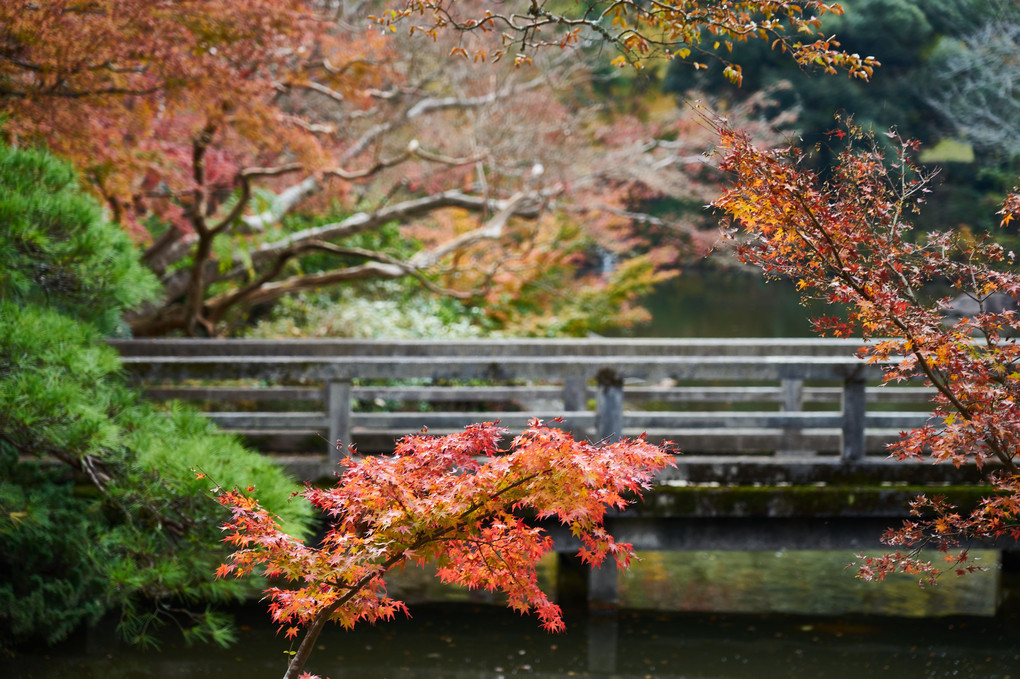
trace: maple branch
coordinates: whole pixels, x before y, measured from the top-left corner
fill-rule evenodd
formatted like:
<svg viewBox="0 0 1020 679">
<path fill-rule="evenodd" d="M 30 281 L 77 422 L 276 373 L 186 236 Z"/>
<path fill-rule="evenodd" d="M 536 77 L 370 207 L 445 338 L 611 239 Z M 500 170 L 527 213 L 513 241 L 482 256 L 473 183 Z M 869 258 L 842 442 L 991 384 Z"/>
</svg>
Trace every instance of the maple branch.
<svg viewBox="0 0 1020 679">
<path fill-rule="evenodd" d="M 359 592 L 377 577 L 402 561 L 404 557 L 402 552 L 393 555 L 380 566 L 380 572 L 374 572 L 366 575 L 349 587 L 347 591 L 341 597 L 318 613 L 306 630 L 303 638 L 297 650 L 291 658 L 283 679 L 298 679 L 314 648 L 317 640 L 328 619 Z"/>
<path fill-rule="evenodd" d="M 409 104 L 399 113 L 386 122 L 374 126 L 365 132 L 341 157 L 341 162 L 346 162 L 358 156 L 380 137 L 408 121 L 434 113 L 455 108 L 479 108 L 511 97 L 539 86 L 545 82 L 545 76 L 539 76 L 527 82 L 491 91 L 487 94 L 474 97 L 426 97 Z M 423 86 L 408 89 L 412 91 L 422 90 Z"/>
<path fill-rule="evenodd" d="M 390 569 L 407 562 L 439 559 L 444 579 L 468 586 L 496 587 L 509 594 L 513 608 L 536 610 L 546 629 L 563 629 L 562 614 L 534 582 L 536 559 L 550 548 L 550 539 L 512 514 L 518 508 L 538 508 L 539 514 L 571 516 L 570 524 L 584 542 L 586 553 L 600 554 L 611 549 L 614 541 L 601 524 L 606 503 L 617 497 L 614 489 L 633 486 L 673 460 L 663 449 L 637 440 L 598 448 L 532 423 L 526 435 L 516 436 L 509 451 L 499 451 L 498 440 L 508 432 L 492 423 L 467 426 L 464 432 L 440 437 L 410 436 L 399 442 L 394 456 L 368 457 L 351 462 L 333 489 L 306 488 L 302 495 L 331 519 L 328 534 L 319 547 L 310 548 L 282 533 L 279 523 L 250 497 L 235 491 L 217 491 L 219 503 L 233 510 L 234 518 L 222 527 L 229 532 L 225 540 L 236 546 L 229 564 L 221 564 L 216 575 L 249 575 L 261 566 L 263 573 L 286 575 L 293 589 L 267 588 L 273 620 L 291 624 L 287 637 L 306 631 L 288 665 L 284 679 L 293 679 L 301 673 L 327 620 L 335 620 L 345 625 L 379 620 L 407 607 L 386 595 L 384 577 Z M 578 486 L 604 489 L 606 493 L 574 493 Z M 476 457 L 485 451 L 488 459 L 480 464 Z M 547 476 L 562 471 L 563 479 Z M 456 473 L 457 483 L 445 483 Z"/>
<path fill-rule="evenodd" d="M 475 511 L 481 508 L 486 504 L 527 483 L 541 477 L 552 473 L 553 469 L 544 469 L 522 478 L 504 487 L 488 496 L 485 502 L 475 502 L 462 512 L 458 519 L 465 520 Z M 491 518 L 492 514 L 486 514 L 478 519 L 483 521 L 486 516 Z"/>
<path fill-rule="evenodd" d="M 280 253 L 275 263 L 256 279 L 234 292 L 210 298 L 205 302 L 206 306 L 216 311 L 210 315 L 220 321 L 227 309 L 241 303 L 249 306 L 269 302 L 284 296 L 306 290 L 310 290 L 350 281 L 372 279 L 392 279 L 412 275 L 430 291 L 460 298 L 469 298 L 470 294 L 443 288 L 429 281 L 414 263 L 398 261 L 382 253 L 361 249 L 336 247 L 327 243 L 307 242 L 288 251 Z M 273 282 L 273 278 L 281 272 L 285 262 L 301 254 L 316 250 L 335 254 L 361 256 L 374 260 L 369 263 L 323 273 L 299 275 Z"/>
<path fill-rule="evenodd" d="M 279 83 L 279 86 L 286 88 L 291 88 L 308 89 L 324 96 L 338 103 L 342 104 L 346 103 L 346 98 L 340 93 L 320 83 L 313 81 L 305 82 L 293 82 Z"/>
<path fill-rule="evenodd" d="M 241 216 L 242 223 L 252 232 L 261 232 L 271 225 L 278 223 L 285 216 L 307 198 L 321 190 L 322 186 L 316 176 L 309 176 L 298 183 L 286 188 L 275 197 L 268 209 L 256 215 Z M 479 157 L 455 158 L 432 152 L 421 148 L 416 141 L 412 140 L 403 152 L 391 158 L 378 160 L 370 166 L 356 170 L 347 170 L 338 167 L 323 171 L 322 176 L 335 176 L 348 181 L 368 178 L 416 157 L 429 161 L 448 165 L 452 167 L 478 162 Z M 300 163 L 278 168 L 253 168 L 242 173 L 244 177 L 265 176 L 274 176 L 299 170 L 304 167 Z"/>
<path fill-rule="evenodd" d="M 492 7 L 462 19 L 455 16 L 457 4 L 449 0 L 405 0 L 404 9 L 372 18 L 385 26 L 417 17 L 428 17 L 422 26 L 412 25 L 412 31 L 435 37 L 437 31 L 499 33 L 504 47 L 493 53 L 492 60 L 499 61 L 512 46 L 519 46 L 515 64 L 530 63 L 529 51 L 555 46 L 561 49 L 581 42 L 581 30 L 590 33 L 597 42 L 615 46 L 620 50 L 619 63 L 629 61 L 638 66 L 643 58 L 658 57 L 686 59 L 693 50 L 726 64 L 726 77 L 739 85 L 742 78 L 741 68 L 720 54 L 719 47 L 724 43 L 729 50 L 734 43 L 759 38 L 788 53 L 801 66 L 818 66 L 829 74 L 843 68 L 850 76 L 867 80 L 879 63 L 876 59 L 840 51 L 835 36 L 824 38 L 820 16 L 828 12 L 843 13 L 839 4 L 811 0 L 797 3 L 781 0 L 734 3 L 618 0 L 607 2 L 591 2 L 560 6 L 532 0 L 520 3 L 522 11 L 494 12 Z M 795 37 L 804 33 L 817 38 L 812 42 L 803 43 L 787 35 L 786 23 Z M 711 49 L 701 46 L 709 38 L 715 43 Z"/>
<path fill-rule="evenodd" d="M 893 311 L 887 310 L 886 316 L 904 335 L 911 347 L 911 351 L 922 370 L 933 386 L 949 400 L 966 419 L 971 419 L 971 410 L 957 398 L 941 374 L 937 374 L 924 355 L 911 329 Z M 791 190 L 791 195 L 798 203 L 817 233 L 825 240 L 836 264 L 826 264 L 833 273 L 863 299 L 872 303 L 876 302 L 872 294 L 850 275 L 829 233 L 808 205 L 802 193 Z M 801 238 L 823 262 L 827 259 L 800 230 L 795 230 Z"/>
<path fill-rule="evenodd" d="M 415 518 L 397 493 L 398 485 L 391 479 L 386 481 L 386 485 L 391 491 L 390 496 L 398 505 L 404 513 L 405 518 L 409 521 L 411 525 L 415 525 Z"/>
<path fill-rule="evenodd" d="M 823 226 L 813 211 L 807 204 L 804 195 L 797 191 L 791 191 L 791 194 L 801 207 L 816 231 L 826 243 L 835 261 L 835 265 L 829 264 L 842 277 L 846 278 L 847 282 L 857 291 L 863 292 L 857 282 L 847 275 L 845 271 L 845 266 L 838 248 L 827 229 Z M 810 243 L 815 254 L 825 261 L 825 256 L 797 229 L 798 234 L 806 242 Z"/>
<path fill-rule="evenodd" d="M 159 238 L 154 241 L 142 254 L 141 259 L 157 276 L 163 274 L 171 262 L 179 260 L 174 253 L 175 247 L 180 244 L 184 236 L 183 232 L 174 225 L 170 225 Z M 191 247 L 189 243 L 185 248 Z"/>
<path fill-rule="evenodd" d="M 447 255 L 486 240 L 495 240 L 500 237 L 507 223 L 529 196 L 522 191 L 505 201 L 504 207 L 484 225 L 447 241 L 434 249 L 419 252 L 412 256 L 409 264 L 417 268 L 426 268 L 434 265 Z"/>
<path fill-rule="evenodd" d="M 902 319 L 890 310 L 886 310 L 886 317 L 903 333 L 911 348 L 910 353 L 914 356 L 925 375 L 933 386 L 949 400 L 958 411 L 969 421 L 972 417 L 972 410 L 961 401 L 950 387 L 945 377 L 936 371 L 922 352 L 920 344 L 910 328 Z M 836 249 L 835 245 L 831 239 L 828 232 L 807 204 L 802 194 L 794 191 L 793 195 L 809 218 L 816 231 L 818 231 L 827 242 L 838 266 L 828 265 L 834 273 L 863 299 L 871 303 L 875 302 L 874 296 L 849 274 Z M 998 445 L 994 445 L 993 450 L 1003 463 L 1015 469 Z M 824 259 L 823 255 L 815 249 L 816 254 Z M 809 240 L 801 237 L 813 247 Z"/>
<path fill-rule="evenodd" d="M 365 58 L 358 58 L 349 60 L 339 67 L 332 64 L 327 58 L 323 58 L 320 63 L 324 69 L 331 74 L 336 75 L 342 75 L 355 66 L 374 66 L 378 64 L 377 61 Z"/>
<path fill-rule="evenodd" d="M 314 648 L 316 641 L 329 618 L 376 578 L 381 576 L 406 559 L 405 553 L 409 550 L 416 550 L 429 543 L 437 540 L 450 531 L 455 530 L 458 526 L 448 526 L 440 529 L 436 529 L 429 535 L 420 537 L 407 546 L 396 551 L 378 566 L 374 572 L 367 574 L 351 585 L 345 587 L 347 591 L 335 601 L 320 611 L 306 630 L 298 649 L 292 657 L 283 679 L 298 679 Z"/>
<path fill-rule="evenodd" d="M 521 581 L 511 564 L 507 562 L 502 552 L 495 541 L 464 537 L 453 537 L 449 538 L 443 537 L 435 541 L 463 542 L 476 546 L 478 554 L 486 570 L 493 576 L 507 576 L 522 591 L 527 589 L 526 584 Z M 501 571 L 489 564 L 491 559 L 484 556 L 482 547 L 488 547 L 498 561 L 502 562 L 505 570 Z M 509 536 L 503 536 L 502 542 L 512 542 Z"/>
<path fill-rule="evenodd" d="M 878 200 L 866 178 L 851 176 L 846 180 L 852 185 L 863 182 L 856 204 L 857 210 L 840 210 L 843 220 L 858 218 L 846 223 L 850 230 L 845 233 L 823 222 L 809 200 L 809 194 L 795 186 L 799 180 L 773 171 L 770 163 L 752 149 L 738 147 L 734 154 L 749 152 L 740 171 L 751 182 L 764 181 L 767 191 L 782 192 L 788 201 L 796 206 L 803 219 L 791 218 L 785 212 L 770 214 L 764 221 L 774 220 L 775 225 L 787 228 L 811 255 L 808 261 L 793 260 L 776 266 L 788 272 L 807 270 L 806 278 L 815 277 L 812 267 L 819 266 L 858 300 L 861 309 L 865 303 L 896 331 L 907 356 L 913 361 L 911 370 L 918 371 L 956 413 L 963 418 L 984 447 L 1008 470 L 1017 471 L 1017 465 L 1005 447 L 1005 440 L 990 426 L 975 422 L 976 410 L 961 395 L 967 385 L 954 383 L 950 375 L 930 359 L 930 341 L 921 342 L 915 329 L 872 283 L 856 275 L 862 267 L 891 272 L 888 292 L 895 295 L 895 299 L 922 307 L 911 284 L 880 249 L 886 241 L 873 242 L 866 235 L 878 233 L 884 221 L 867 221 L 866 213 L 888 214 L 887 202 Z M 924 188 L 931 176 L 926 175 L 908 185 L 905 178 L 909 163 L 905 156 L 906 143 L 902 143 L 896 167 L 904 167 L 898 187 L 886 172 L 879 175 L 895 197 L 891 199 L 896 209 L 892 214 L 888 237 L 891 243 L 897 236 L 904 201 Z M 751 250 L 751 259 L 757 258 L 764 265 L 777 256 L 768 249 L 781 246 L 766 240 L 760 253 Z M 836 239 L 841 236 L 848 240 L 846 255 Z M 818 278 L 813 285 L 822 288 L 834 285 Z M 752 191 L 741 197 L 753 201 L 758 194 Z M 986 347 L 991 348 L 991 337 L 986 333 Z M 727 202 L 728 198 L 722 204 L 738 215 Z M 855 250 L 853 238 L 861 241 Z M 972 264 L 967 270 L 974 274 Z"/>
<path fill-rule="evenodd" d="M 240 174 L 237 179 L 241 186 L 241 190 L 232 209 L 224 216 L 218 224 L 210 229 L 210 236 L 214 237 L 223 233 L 230 229 L 230 228 L 246 209 L 251 197 L 251 182 L 247 176 Z"/>
<path fill-rule="evenodd" d="M 358 170 L 346 170 L 338 167 L 327 170 L 325 174 L 339 177 L 348 181 L 358 179 L 363 179 L 377 174 L 383 170 L 389 168 L 396 166 L 405 162 L 414 156 L 418 144 L 415 141 L 399 154 L 387 159 L 377 159 L 373 164 Z"/>
<path fill-rule="evenodd" d="M 298 171 L 304 168 L 304 163 L 292 163 L 274 167 L 251 167 L 238 172 L 234 181 L 241 184 L 241 195 L 237 198 L 234 206 L 231 210 L 212 231 L 214 235 L 226 231 L 239 219 L 252 230 L 255 224 L 266 225 L 261 219 L 262 215 L 251 218 L 242 218 L 242 214 L 247 207 L 251 199 L 251 181 L 256 178 L 267 177 L 274 177 Z M 269 212 L 281 212 L 280 217 L 309 194 L 303 183 L 298 185 L 298 190 L 289 193 L 285 190 L 271 206 Z"/>
<path fill-rule="evenodd" d="M 252 260 L 256 262 L 274 257 L 276 253 L 304 240 L 332 240 L 345 238 L 365 232 L 392 221 L 406 219 L 447 207 L 457 207 L 475 211 L 483 210 L 497 212 L 506 207 L 508 201 L 467 194 L 457 188 L 423 197 L 406 200 L 368 212 L 358 212 L 339 221 L 295 232 L 280 240 L 260 246 L 251 253 Z M 522 204 L 518 205 L 517 215 L 525 218 L 537 216 L 539 209 L 537 204 Z"/>
<path fill-rule="evenodd" d="M 288 294 L 349 281 L 372 279 L 393 279 L 412 274 L 431 292 L 467 299 L 474 294 L 444 288 L 427 279 L 422 270 L 436 266 L 442 258 L 456 251 L 484 241 L 499 238 L 510 216 L 533 217 L 542 208 L 538 199 L 556 193 L 556 188 L 536 194 L 518 194 L 506 200 L 471 195 L 458 190 L 448 191 L 387 206 L 370 213 L 360 212 L 334 223 L 306 229 L 255 249 L 246 264 L 238 257 L 237 264 L 225 273 L 220 273 L 221 263 L 211 260 L 212 233 L 188 244 L 187 249 L 194 247 L 194 265 L 164 278 L 164 299 L 170 302 L 184 294 L 186 300 L 183 305 L 168 303 L 154 312 L 133 314 L 130 318 L 132 329 L 140 335 L 186 327 L 196 315 L 195 310 L 206 309 L 201 322 L 208 332 L 229 308 L 241 303 L 250 305 L 271 301 Z M 484 225 L 441 244 L 434 249 L 419 252 L 406 261 L 401 261 L 379 252 L 331 245 L 326 241 L 345 238 L 376 228 L 392 221 L 405 219 L 448 207 L 497 211 L 496 215 Z M 272 283 L 289 259 L 314 250 L 364 257 L 373 261 L 363 265 L 322 273 L 298 275 Z M 202 285 L 247 275 L 250 266 L 263 273 L 239 290 L 202 301 L 201 295 L 190 297 Z"/>
<path fill-rule="evenodd" d="M 195 187 L 192 191 L 192 199 L 188 209 L 188 213 L 195 228 L 200 237 L 209 234 L 205 218 L 208 213 L 208 196 L 205 185 L 205 156 L 211 143 L 217 127 L 211 123 L 207 123 L 192 142 L 192 179 Z"/>
</svg>

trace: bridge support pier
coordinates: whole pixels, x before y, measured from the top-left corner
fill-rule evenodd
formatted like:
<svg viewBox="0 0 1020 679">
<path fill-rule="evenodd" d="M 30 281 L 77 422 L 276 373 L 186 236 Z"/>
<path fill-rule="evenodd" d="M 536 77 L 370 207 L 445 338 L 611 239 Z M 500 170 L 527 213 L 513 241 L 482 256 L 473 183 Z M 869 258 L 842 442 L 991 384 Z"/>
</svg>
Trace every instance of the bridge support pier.
<svg viewBox="0 0 1020 679">
<path fill-rule="evenodd" d="M 1000 556 L 1000 565 L 1003 573 L 1018 576 L 1020 576 L 1020 549 L 1003 549 Z"/>
<path fill-rule="evenodd" d="M 615 558 L 608 556 L 599 567 L 588 568 L 588 607 L 590 612 L 615 611 L 619 605 L 618 586 L 618 568 Z"/>
<path fill-rule="evenodd" d="M 609 555 L 600 567 L 594 568 L 586 564 L 575 554 L 561 552 L 557 554 L 556 587 L 556 601 L 561 607 L 578 609 L 585 608 L 592 613 L 616 611 L 619 602 L 618 589 L 618 569 L 615 559 Z"/>
</svg>

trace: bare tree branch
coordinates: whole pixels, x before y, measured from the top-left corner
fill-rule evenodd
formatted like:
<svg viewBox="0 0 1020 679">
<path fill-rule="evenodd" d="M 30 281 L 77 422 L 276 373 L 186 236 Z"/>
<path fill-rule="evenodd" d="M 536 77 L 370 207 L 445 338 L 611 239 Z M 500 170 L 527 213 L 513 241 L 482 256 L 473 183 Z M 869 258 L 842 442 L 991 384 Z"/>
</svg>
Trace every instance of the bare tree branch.
<svg viewBox="0 0 1020 679">
<path fill-rule="evenodd" d="M 411 218 L 443 208 L 456 207 L 474 211 L 485 210 L 498 213 L 507 206 L 510 201 L 466 194 L 458 188 L 423 197 L 404 201 L 369 212 L 359 212 L 339 221 L 295 232 L 280 240 L 260 246 L 251 253 L 252 260 L 257 263 L 273 257 L 281 251 L 306 240 L 332 241 L 349 237 L 372 229 L 392 221 Z M 536 217 L 541 208 L 536 204 L 519 204 L 518 216 Z"/>
<path fill-rule="evenodd" d="M 310 176 L 300 182 L 285 189 L 274 198 L 268 209 L 254 215 L 246 215 L 241 217 L 241 221 L 249 232 L 260 232 L 277 223 L 292 210 L 299 205 L 307 198 L 321 190 L 321 185 L 314 176 Z"/>
</svg>

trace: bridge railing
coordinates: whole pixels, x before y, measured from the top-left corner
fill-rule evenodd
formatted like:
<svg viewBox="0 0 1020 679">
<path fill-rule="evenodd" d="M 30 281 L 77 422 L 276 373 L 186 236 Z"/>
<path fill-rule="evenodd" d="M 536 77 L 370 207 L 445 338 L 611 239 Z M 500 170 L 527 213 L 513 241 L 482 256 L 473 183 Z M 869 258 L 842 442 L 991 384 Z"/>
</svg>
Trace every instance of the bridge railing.
<svg viewBox="0 0 1020 679">
<path fill-rule="evenodd" d="M 560 418 L 577 435 L 600 441 L 645 432 L 651 440 L 672 440 L 687 454 L 723 459 L 733 456 L 823 457 L 849 465 L 885 453 L 885 444 L 925 421 L 930 392 L 919 386 L 878 386 L 882 370 L 853 356 L 859 341 L 806 339 L 550 340 L 388 341 L 314 340 L 159 340 L 111 340 L 122 355 L 125 368 L 153 398 L 202 401 L 221 427 L 261 438 L 268 449 L 279 450 L 286 438 L 317 433 L 330 443 L 319 442 L 334 463 L 339 455 L 335 442 L 367 452 L 389 451 L 396 437 L 425 428 L 435 433 L 457 430 L 473 422 L 498 420 L 512 430 L 523 429 L 531 418 Z"/>
</svg>

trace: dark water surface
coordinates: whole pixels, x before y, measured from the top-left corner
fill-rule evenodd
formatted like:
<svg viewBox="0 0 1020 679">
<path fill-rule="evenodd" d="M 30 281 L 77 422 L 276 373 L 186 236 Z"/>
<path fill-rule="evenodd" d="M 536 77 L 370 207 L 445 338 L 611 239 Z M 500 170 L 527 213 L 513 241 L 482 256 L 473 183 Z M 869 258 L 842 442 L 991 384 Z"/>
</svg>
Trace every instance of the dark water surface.
<svg viewBox="0 0 1020 679">
<path fill-rule="evenodd" d="M 989 571 L 945 582 L 934 589 L 920 589 L 911 577 L 880 584 L 860 582 L 844 567 L 848 554 L 828 552 L 692 552 L 688 553 L 644 553 L 638 566 L 620 575 L 620 598 L 625 607 L 617 616 L 592 618 L 568 610 L 566 633 L 546 634 L 533 617 L 523 617 L 497 605 L 474 602 L 461 590 L 445 589 L 420 571 L 392 586 L 393 593 L 407 599 L 446 597 L 445 602 L 411 605 L 412 618 L 354 630 L 326 629 L 307 669 L 333 679 L 533 679 L 579 677 L 614 679 L 767 679 L 785 677 L 859 678 L 864 677 L 950 677 L 960 679 L 1020 679 L 1020 595 L 1015 575 L 1002 576 L 993 551 L 979 554 Z M 239 610 L 240 642 L 229 649 L 182 645 L 177 635 L 169 635 L 159 651 L 143 650 L 116 642 L 111 623 L 55 648 L 0 658 L 0 679 L 272 679 L 282 676 L 292 643 L 276 633 L 263 607 L 256 605 Z M 542 579 L 548 582 L 552 565 L 546 562 Z"/>
<path fill-rule="evenodd" d="M 1016 616 L 909 619 L 893 617 L 815 616 L 627 612 L 610 619 L 567 618 L 568 632 L 549 635 L 538 628 L 534 620 L 497 607 L 462 602 L 413 606 L 413 618 L 347 632 L 328 629 L 307 669 L 335 679 L 490 679 L 570 677 L 768 679 L 775 677 L 825 677 L 833 679 L 871 677 L 938 677 L 1003 679 L 1020 676 L 1020 623 Z M 226 650 L 168 644 L 158 653 L 110 644 L 108 636 L 94 632 L 92 641 L 78 640 L 50 656 L 28 655 L 0 663 L 4 679 L 156 679 L 216 677 L 227 679 L 271 679 L 283 674 L 289 642 L 274 634 L 259 613 L 244 613 L 241 645 Z"/>
</svg>

